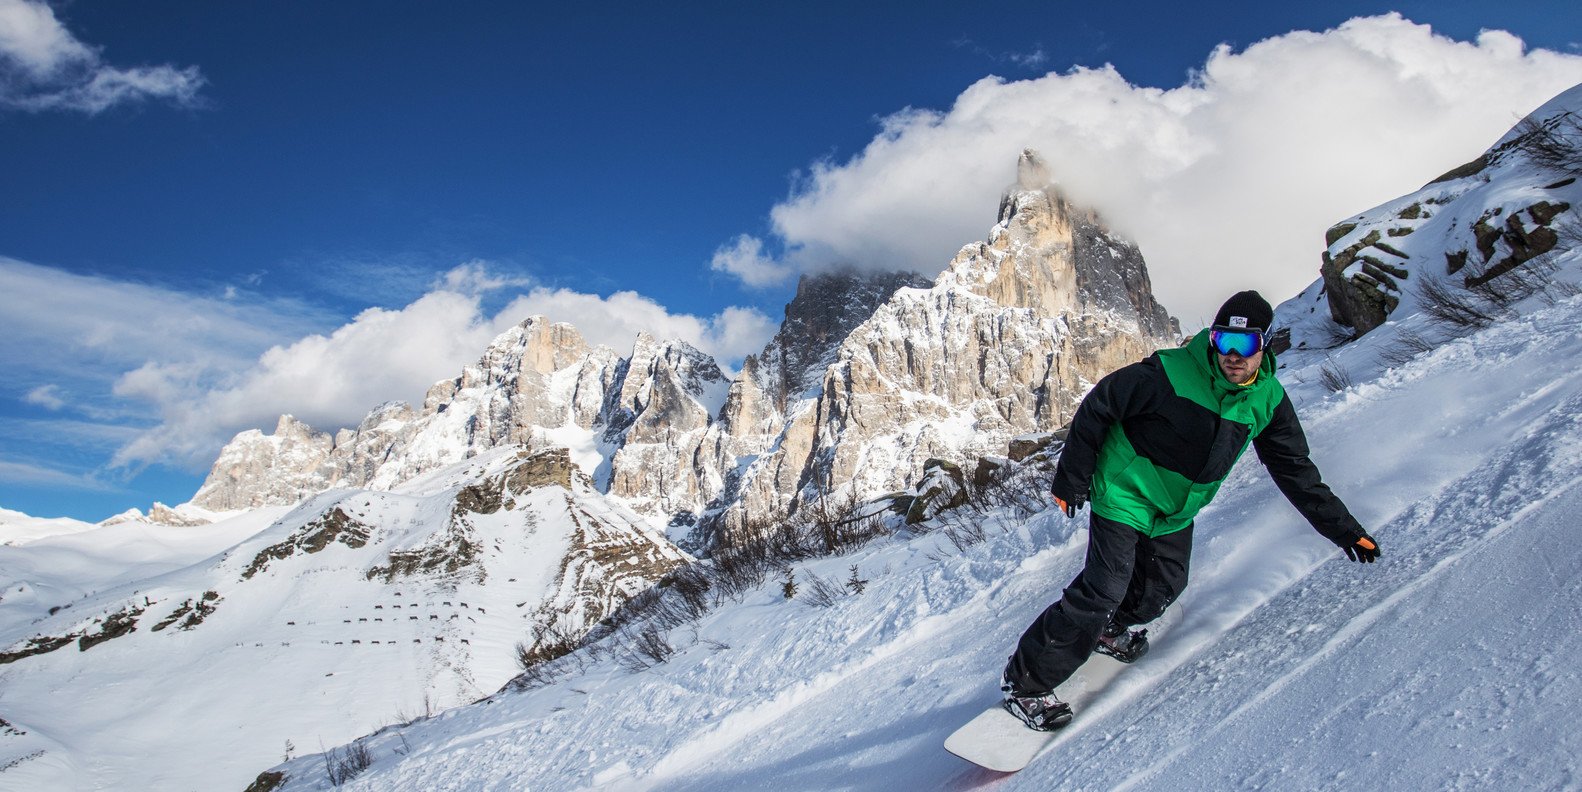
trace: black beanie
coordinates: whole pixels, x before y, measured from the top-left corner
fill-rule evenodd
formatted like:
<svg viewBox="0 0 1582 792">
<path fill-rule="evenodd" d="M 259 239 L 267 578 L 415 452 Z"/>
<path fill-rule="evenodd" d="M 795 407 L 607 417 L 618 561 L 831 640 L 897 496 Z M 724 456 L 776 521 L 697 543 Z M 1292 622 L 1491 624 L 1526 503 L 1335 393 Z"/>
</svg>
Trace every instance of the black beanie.
<svg viewBox="0 0 1582 792">
<path fill-rule="evenodd" d="M 1245 327 L 1267 332 L 1273 320 L 1273 310 L 1269 303 L 1255 290 L 1238 292 L 1223 304 L 1215 318 L 1214 325 L 1225 327 Z"/>
</svg>

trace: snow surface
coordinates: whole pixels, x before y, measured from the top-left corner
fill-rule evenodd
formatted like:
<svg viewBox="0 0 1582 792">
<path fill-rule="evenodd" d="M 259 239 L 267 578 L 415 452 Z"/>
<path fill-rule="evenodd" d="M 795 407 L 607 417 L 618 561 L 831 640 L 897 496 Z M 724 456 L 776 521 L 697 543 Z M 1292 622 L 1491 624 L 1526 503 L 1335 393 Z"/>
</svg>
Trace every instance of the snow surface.
<svg viewBox="0 0 1582 792">
<path fill-rule="evenodd" d="M 93 530 L 98 525 L 69 518 L 36 518 L 20 512 L 0 508 L 0 545 L 21 544 L 38 539 L 59 535 Z"/>
<path fill-rule="evenodd" d="M 430 547 L 450 520 L 458 489 L 504 470 L 517 460 L 517 450 L 505 447 L 417 478 L 392 492 L 331 490 L 295 506 L 259 509 L 210 526 L 177 528 L 132 522 L 0 548 L 0 648 L 20 646 L 28 636 L 97 632 L 94 620 L 127 606 L 144 607 L 135 632 L 80 651 L 74 644 L 0 667 L 0 754 L 0 790 L 111 789 L 242 789 L 260 769 L 283 759 L 289 739 L 295 754 L 345 742 L 378 727 L 485 697 L 515 675 L 514 649 L 540 606 L 561 615 L 565 629 L 587 629 L 576 603 L 597 594 L 590 571 L 561 574 L 573 537 L 608 525 L 649 536 L 651 545 L 682 560 L 642 519 L 576 481 L 571 491 L 548 485 L 514 495 L 515 507 L 467 516 L 479 558 L 463 575 L 412 575 L 388 582 L 366 572 L 394 552 Z M 277 546 L 335 507 L 372 529 L 365 548 L 334 542 L 315 554 L 301 551 L 271 560 L 249 578 L 243 574 L 266 547 Z M 218 594 L 214 611 L 192 630 L 150 628 L 208 590 Z"/>
<path fill-rule="evenodd" d="M 449 704 L 489 690 L 512 671 L 502 651 L 523 634 L 519 617 L 471 631 L 483 662 L 413 648 L 402 631 L 382 662 L 367 654 L 337 654 L 333 674 L 320 678 L 326 608 L 370 614 L 384 588 L 335 574 L 356 565 L 344 547 L 272 566 L 247 587 L 234 585 L 236 566 L 338 500 L 410 531 L 375 537 L 389 548 L 421 545 L 424 526 L 444 521 L 454 490 L 504 460 L 486 455 L 380 493 L 329 492 L 295 512 L 260 510 L 194 530 L 130 523 L 81 530 L 0 514 L 0 525 L 32 539 L 0 548 L 0 636 L 9 648 L 44 628 L 56 634 L 117 603 L 150 597 L 161 604 L 227 583 L 219 610 L 194 632 L 135 633 L 81 653 L 69 647 L 0 668 L 0 789 L 240 789 L 284 754 L 280 734 L 294 736 L 286 790 L 329 789 L 322 750 L 399 721 L 361 739 L 373 763 L 345 789 L 517 790 L 974 789 L 1571 789 L 1582 787 L 1582 739 L 1572 722 L 1582 691 L 1582 544 L 1575 540 L 1582 476 L 1582 296 L 1529 298 L 1504 321 L 1473 333 L 1428 327 L 1409 288 L 1390 322 L 1353 343 L 1333 348 L 1325 299 L 1317 283 L 1278 309 L 1298 346 L 1280 361 L 1324 477 L 1383 546 L 1379 564 L 1357 566 L 1306 526 L 1248 454 L 1198 521 L 1192 579 L 1179 622 L 1022 772 L 1006 777 L 947 755 L 942 739 L 996 698 L 997 675 L 1017 636 L 1081 567 L 1087 516 L 989 514 L 980 543 L 953 542 L 948 530 L 895 533 L 850 554 L 795 565 L 802 593 L 788 601 L 776 580 L 664 636 L 677 650 L 666 662 L 638 671 L 622 652 L 571 655 L 556 681 L 419 718 L 426 692 Z M 1537 173 L 1509 161 L 1478 177 L 1431 187 L 1358 216 L 1358 236 L 1433 193 L 1442 201 L 1392 244 L 1412 257 L 1416 279 L 1468 240 L 1466 228 L 1484 207 L 1530 205 Z M 524 587 L 548 574 L 529 546 L 509 542 L 525 525 L 479 520 L 482 537 L 502 543 Z M 819 579 L 838 584 L 856 569 L 868 587 L 817 607 L 809 593 Z M 518 592 L 498 586 L 465 592 L 493 614 L 510 610 Z M 1567 284 L 1582 275 L 1582 251 L 1553 259 Z M 1437 346 L 1406 360 L 1401 339 L 1414 334 Z M 1323 370 L 1343 372 L 1356 384 L 1330 391 Z M 141 649 L 159 641 L 171 646 L 152 663 Z M 1566 108 L 1582 102 L 1579 88 L 1556 100 Z M 284 629 L 315 635 L 286 647 Z M 554 531 L 561 517 L 540 516 L 539 529 Z M 1556 194 L 1578 205 L 1578 185 Z M 552 514 L 550 502 L 519 510 Z"/>
<path fill-rule="evenodd" d="M 1354 565 L 1302 522 L 1249 454 L 1198 522 L 1193 581 L 1181 601 L 1185 618 L 1026 770 L 1010 777 L 983 771 L 943 752 L 942 739 L 994 698 L 997 673 L 1018 634 L 1079 569 L 1085 545 L 1085 515 L 1069 521 L 1051 509 L 1024 521 L 992 519 L 987 540 L 959 552 L 943 533 L 896 534 L 856 553 L 796 566 L 804 591 L 814 575 L 839 582 L 855 563 L 869 588 L 822 608 L 782 596 L 777 581 L 669 636 L 679 651 L 668 663 L 636 673 L 603 658 L 537 691 L 509 693 L 366 739 L 374 764 L 345 789 L 533 790 L 954 789 L 1401 789 L 1576 788 L 1582 738 L 1570 723 L 1582 686 L 1572 662 L 1582 648 L 1582 545 L 1573 540 L 1582 486 L 1582 296 L 1527 307 L 1519 318 L 1458 339 L 1391 369 L 1380 359 L 1396 332 L 1390 325 L 1338 350 L 1289 352 L 1283 372 L 1327 480 L 1379 540 L 1385 555 L 1378 565 Z M 321 756 L 281 766 L 293 790 L 327 788 Z M 1316 383 L 1326 362 L 1346 366 L 1360 384 L 1333 394 Z M 1300 296 L 1280 311 L 1302 310 Z"/>
</svg>

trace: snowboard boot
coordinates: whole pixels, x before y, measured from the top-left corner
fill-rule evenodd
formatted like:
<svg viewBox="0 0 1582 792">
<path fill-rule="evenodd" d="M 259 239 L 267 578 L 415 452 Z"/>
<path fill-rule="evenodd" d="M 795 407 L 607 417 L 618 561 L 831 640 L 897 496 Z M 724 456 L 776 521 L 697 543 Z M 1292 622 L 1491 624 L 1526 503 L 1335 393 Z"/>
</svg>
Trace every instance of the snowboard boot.
<svg viewBox="0 0 1582 792">
<path fill-rule="evenodd" d="M 1147 653 L 1149 646 L 1146 629 L 1130 631 L 1123 625 L 1111 620 L 1103 631 L 1095 648 L 1097 652 L 1113 657 L 1123 663 L 1133 663 Z"/>
<path fill-rule="evenodd" d="M 1052 731 L 1068 725 L 1074 716 L 1070 706 L 1056 697 L 1052 692 L 1033 694 L 1018 690 L 1010 680 L 1010 663 L 1002 673 L 1001 686 L 1004 708 L 1026 724 L 1029 728 L 1040 731 Z"/>
</svg>

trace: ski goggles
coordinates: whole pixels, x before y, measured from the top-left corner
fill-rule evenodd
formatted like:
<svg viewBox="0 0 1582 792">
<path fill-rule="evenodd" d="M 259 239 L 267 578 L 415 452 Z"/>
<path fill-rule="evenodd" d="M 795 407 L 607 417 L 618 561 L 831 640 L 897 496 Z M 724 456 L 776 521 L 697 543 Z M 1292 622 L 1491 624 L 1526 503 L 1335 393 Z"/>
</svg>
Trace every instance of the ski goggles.
<svg viewBox="0 0 1582 792">
<path fill-rule="evenodd" d="M 1245 358 L 1251 357 L 1262 350 L 1264 342 L 1263 333 L 1257 329 L 1215 327 L 1211 329 L 1210 339 L 1212 347 L 1221 355 L 1229 355 L 1233 353 Z"/>
</svg>

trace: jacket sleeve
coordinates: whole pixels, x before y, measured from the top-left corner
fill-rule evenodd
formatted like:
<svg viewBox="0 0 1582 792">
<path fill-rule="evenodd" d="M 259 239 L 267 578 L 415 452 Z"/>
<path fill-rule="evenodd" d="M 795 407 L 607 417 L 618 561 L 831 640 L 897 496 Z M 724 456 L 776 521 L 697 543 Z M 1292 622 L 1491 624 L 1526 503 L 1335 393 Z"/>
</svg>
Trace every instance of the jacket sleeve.
<svg viewBox="0 0 1582 792">
<path fill-rule="evenodd" d="M 1270 423 L 1253 441 L 1257 453 L 1278 487 L 1289 501 L 1318 532 L 1337 545 L 1345 547 L 1364 535 L 1364 530 L 1342 502 L 1322 481 L 1319 471 L 1309 458 L 1309 447 L 1290 397 L 1286 394 L 1279 404 Z"/>
<path fill-rule="evenodd" d="M 1124 419 L 1153 410 L 1165 394 L 1160 388 L 1168 386 L 1162 369 L 1155 358 L 1151 357 L 1143 361 L 1123 367 L 1102 378 L 1082 401 L 1073 417 L 1056 472 L 1056 480 L 1065 484 L 1069 491 L 1087 500 L 1097 461 L 1097 455 L 1111 426 Z"/>
</svg>

